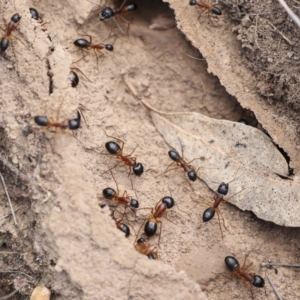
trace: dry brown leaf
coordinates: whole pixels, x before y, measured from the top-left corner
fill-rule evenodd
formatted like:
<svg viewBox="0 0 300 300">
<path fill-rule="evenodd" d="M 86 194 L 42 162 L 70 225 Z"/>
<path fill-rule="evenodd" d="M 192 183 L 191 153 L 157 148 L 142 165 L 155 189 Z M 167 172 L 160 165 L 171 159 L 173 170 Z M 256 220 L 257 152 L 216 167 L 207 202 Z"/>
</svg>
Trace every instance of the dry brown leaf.
<svg viewBox="0 0 300 300">
<path fill-rule="evenodd" d="M 246 189 L 228 201 L 243 210 L 251 210 L 260 218 L 280 225 L 296 227 L 300 225 L 300 217 L 299 210 L 300 206 L 299 175 L 294 177 L 293 180 L 280 178 L 277 174 L 288 176 L 288 166 L 284 158 L 274 145 L 269 137 L 259 130 L 249 126 L 235 122 L 212 119 L 195 112 L 179 113 L 166 113 L 157 111 L 145 101 L 140 101 L 148 108 L 156 128 L 170 146 L 179 152 L 183 149 L 185 160 L 189 161 L 195 158 L 202 158 L 193 162 L 194 168 L 200 167 L 198 175 L 212 190 L 216 191 L 218 186 L 222 182 L 228 182 L 234 180 L 229 186 L 229 191 L 227 198 L 241 190 Z"/>
</svg>

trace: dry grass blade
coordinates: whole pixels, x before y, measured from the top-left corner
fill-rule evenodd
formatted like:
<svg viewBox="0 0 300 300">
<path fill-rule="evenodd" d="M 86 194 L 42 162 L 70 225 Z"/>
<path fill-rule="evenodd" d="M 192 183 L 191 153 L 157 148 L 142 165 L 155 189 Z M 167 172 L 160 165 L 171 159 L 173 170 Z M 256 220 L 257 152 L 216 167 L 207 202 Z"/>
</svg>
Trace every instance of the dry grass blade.
<svg viewBox="0 0 300 300">
<path fill-rule="evenodd" d="M 1 173 L 0 171 L 0 176 L 2 183 L 4 189 L 8 200 L 12 215 L 13 215 L 14 222 L 16 226 L 18 225 L 14 211 L 10 197 L 8 192 L 7 189 L 4 178 Z"/>
<path fill-rule="evenodd" d="M 268 276 L 266 276 L 268 280 L 274 291 L 274 292 L 276 295 L 278 299 L 279 300 L 283 300 L 283 299 L 279 294 L 276 288 L 271 280 Z"/>
<path fill-rule="evenodd" d="M 14 290 L 14 291 L 7 295 L 6 296 L 0 297 L 0 300 L 5 300 L 10 298 L 18 292 L 19 292 L 20 289 L 24 286 L 25 286 L 26 283 L 23 283 L 19 288 Z"/>
<path fill-rule="evenodd" d="M 300 26 L 300 20 L 296 14 L 290 9 L 284 0 L 278 0 L 278 1 L 283 7 L 287 12 L 288 14 L 291 18 L 297 25 L 299 28 Z"/>
</svg>

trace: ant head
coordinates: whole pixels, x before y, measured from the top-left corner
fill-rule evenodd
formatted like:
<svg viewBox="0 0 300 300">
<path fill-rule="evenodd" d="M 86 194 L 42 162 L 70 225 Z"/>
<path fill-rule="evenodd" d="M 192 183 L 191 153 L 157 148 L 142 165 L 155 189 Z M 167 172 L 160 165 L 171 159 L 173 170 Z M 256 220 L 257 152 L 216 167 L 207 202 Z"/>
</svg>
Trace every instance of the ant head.
<svg viewBox="0 0 300 300">
<path fill-rule="evenodd" d="M 113 51 L 114 50 L 113 45 L 109 44 L 106 44 L 105 47 L 105 49 L 109 51 Z"/>
<path fill-rule="evenodd" d="M 172 208 L 174 206 L 175 202 L 173 198 L 168 196 L 166 198 L 165 196 L 162 200 L 162 203 L 165 203 L 168 209 Z"/>
<path fill-rule="evenodd" d="M 197 4 L 197 0 L 190 0 L 189 5 L 193 6 Z"/>
<path fill-rule="evenodd" d="M 36 20 L 40 19 L 39 18 L 39 14 L 37 10 L 33 8 L 29 8 L 31 15 L 32 18 Z"/>
<path fill-rule="evenodd" d="M 222 15 L 222 11 L 217 7 L 213 7 L 211 11 L 213 14 L 218 15 Z"/>
<path fill-rule="evenodd" d="M 15 23 L 18 23 L 20 21 L 21 17 L 17 12 L 16 14 L 15 14 L 11 17 L 11 21 Z"/>
<path fill-rule="evenodd" d="M 47 117 L 43 116 L 36 116 L 34 119 L 35 123 L 40 126 L 46 126 L 48 125 L 48 121 Z"/>
<path fill-rule="evenodd" d="M 103 191 L 103 196 L 107 199 L 114 199 L 112 198 L 116 195 L 116 191 L 114 189 L 110 188 L 105 188 Z"/>
<path fill-rule="evenodd" d="M 107 142 L 105 145 L 106 150 L 111 154 L 115 155 L 116 154 L 120 151 L 120 147 L 116 142 L 110 141 L 111 142 Z"/>
<path fill-rule="evenodd" d="M 5 38 L 3 38 L 1 39 L 0 48 L 2 52 L 5 52 L 9 45 L 9 39 Z"/>
<path fill-rule="evenodd" d="M 168 153 L 169 157 L 174 161 L 176 161 L 180 160 L 181 157 L 180 156 L 177 151 L 173 150 L 170 150 Z"/>
<path fill-rule="evenodd" d="M 227 184 L 223 182 L 219 185 L 217 192 L 220 194 L 225 195 L 223 196 L 227 195 L 229 187 L 229 186 L 228 182 Z"/>
<path fill-rule="evenodd" d="M 260 276 L 259 275 L 255 275 L 254 278 L 253 282 L 252 283 L 253 286 L 260 288 L 264 287 L 265 283 L 264 279 Z"/>
<path fill-rule="evenodd" d="M 139 207 L 139 203 L 138 200 L 132 199 L 131 198 L 130 205 L 130 206 L 134 208 L 138 208 Z"/>
<path fill-rule="evenodd" d="M 191 171 L 187 173 L 189 179 L 194 182 L 195 180 L 196 182 L 197 177 L 197 173 L 195 171 Z"/>
<path fill-rule="evenodd" d="M 151 260 L 155 260 L 156 258 L 154 254 L 152 253 L 150 253 L 146 256 Z"/>
<path fill-rule="evenodd" d="M 225 263 L 228 268 L 228 269 L 233 270 L 239 267 L 239 261 L 238 263 L 237 259 L 232 256 L 226 256 L 224 262 L 225 260 Z"/>
<path fill-rule="evenodd" d="M 133 3 L 129 3 L 131 4 L 126 5 L 126 11 L 130 11 L 129 12 L 137 10 L 138 7 L 137 4 Z"/>
<path fill-rule="evenodd" d="M 121 223 L 119 227 L 120 230 L 125 233 L 125 237 L 128 237 L 130 234 L 130 230 L 128 226 L 126 224 L 122 223 Z"/>
<path fill-rule="evenodd" d="M 136 176 L 141 176 L 143 174 L 144 170 L 143 165 L 141 163 L 137 163 L 135 167 L 133 167 L 133 171 Z"/>
<path fill-rule="evenodd" d="M 115 14 L 113 10 L 114 9 L 112 9 L 108 7 L 104 8 L 99 14 L 101 22 L 102 21 L 109 18 L 113 17 Z"/>
<path fill-rule="evenodd" d="M 69 129 L 71 130 L 75 130 L 79 128 L 80 127 L 81 117 L 80 113 L 77 110 L 77 118 L 69 120 L 68 123 Z"/>
<path fill-rule="evenodd" d="M 215 213 L 215 209 L 212 207 L 207 208 L 204 212 L 202 217 L 203 221 L 203 222 L 207 222 L 209 221 L 214 217 Z"/>
<path fill-rule="evenodd" d="M 77 74 L 73 71 L 70 71 L 70 75 L 71 85 L 74 89 L 79 83 L 79 78 Z"/>
<path fill-rule="evenodd" d="M 146 240 L 145 239 L 141 237 L 141 239 L 140 237 L 137 241 L 137 244 L 141 244 L 145 242 Z"/>
</svg>

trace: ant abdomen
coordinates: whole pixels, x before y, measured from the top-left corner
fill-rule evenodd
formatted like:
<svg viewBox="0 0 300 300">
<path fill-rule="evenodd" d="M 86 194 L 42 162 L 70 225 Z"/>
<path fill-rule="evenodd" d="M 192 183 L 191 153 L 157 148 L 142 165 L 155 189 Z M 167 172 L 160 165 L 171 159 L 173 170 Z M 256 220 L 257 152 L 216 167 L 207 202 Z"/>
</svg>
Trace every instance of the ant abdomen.
<svg viewBox="0 0 300 300">
<path fill-rule="evenodd" d="M 197 176 L 196 172 L 192 171 L 191 171 L 187 173 L 188 178 L 192 181 L 193 181 L 193 182 L 197 180 Z"/>
<path fill-rule="evenodd" d="M 43 116 L 36 116 L 34 119 L 35 123 L 40 126 L 46 126 L 48 125 L 48 121 L 47 117 Z"/>
<path fill-rule="evenodd" d="M 174 161 L 176 161 L 180 160 L 181 157 L 180 156 L 175 150 L 170 150 L 168 153 L 169 157 Z"/>
<path fill-rule="evenodd" d="M 116 191 L 114 189 L 110 188 L 105 188 L 103 191 L 103 196 L 107 199 L 113 199 L 116 194 Z"/>
<path fill-rule="evenodd" d="M 81 48 L 85 48 L 89 47 L 90 43 L 90 42 L 85 39 L 78 39 L 74 41 L 74 45 Z"/>
<path fill-rule="evenodd" d="M 33 8 L 29 8 L 31 16 L 33 19 L 38 20 L 39 18 L 39 14 L 37 10 Z"/>
<path fill-rule="evenodd" d="M 106 44 L 105 47 L 105 49 L 109 51 L 113 51 L 114 50 L 113 45 L 109 44 Z"/>
<path fill-rule="evenodd" d="M 70 74 L 71 85 L 74 89 L 79 83 L 79 78 L 77 74 L 73 71 L 71 71 Z"/>
<path fill-rule="evenodd" d="M 137 163 L 135 167 L 132 168 L 135 175 L 137 176 L 141 176 L 143 173 L 144 169 L 142 164 L 141 163 Z"/>
<path fill-rule="evenodd" d="M 150 220 L 151 221 L 147 221 L 144 228 L 144 231 L 147 237 L 151 237 L 151 236 L 155 235 L 155 234 L 157 230 L 157 223 L 154 222 Z"/>
<path fill-rule="evenodd" d="M 197 4 L 197 0 L 190 0 L 189 5 L 193 6 Z"/>
<path fill-rule="evenodd" d="M 215 209 L 212 207 L 207 208 L 205 211 L 204 211 L 202 219 L 203 219 L 203 222 L 207 222 L 211 220 L 214 217 L 215 213 Z"/>
<path fill-rule="evenodd" d="M 125 233 L 125 237 L 128 237 L 130 234 L 130 230 L 128 226 L 126 224 L 122 223 L 119 225 L 119 229 L 123 232 Z"/>
<path fill-rule="evenodd" d="M 130 3 L 126 5 L 125 10 L 127 11 L 131 11 L 129 12 L 137 10 L 138 7 L 137 4 L 133 3 Z"/>
<path fill-rule="evenodd" d="M 150 253 L 146 256 L 151 260 L 155 260 L 156 258 L 154 254 L 152 253 Z"/>
<path fill-rule="evenodd" d="M 173 207 L 175 203 L 174 199 L 172 197 L 166 196 L 168 197 L 164 197 L 162 200 L 162 203 L 166 204 L 167 208 L 169 209 Z"/>
<path fill-rule="evenodd" d="M 218 15 L 222 15 L 222 11 L 218 8 L 217 7 L 213 7 L 211 11 L 213 14 Z"/>
<path fill-rule="evenodd" d="M 9 45 L 9 40 L 5 38 L 3 38 L 2 40 L 1 38 L 0 48 L 2 52 L 5 52 L 7 49 Z"/>
<path fill-rule="evenodd" d="M 259 275 L 255 275 L 254 278 L 253 282 L 252 283 L 253 286 L 260 288 L 264 287 L 265 283 L 264 279 L 260 276 Z"/>
<path fill-rule="evenodd" d="M 105 145 L 106 150 L 111 154 L 115 155 L 116 154 L 120 151 L 120 147 L 116 142 L 110 141 L 111 142 L 107 142 Z"/>
</svg>

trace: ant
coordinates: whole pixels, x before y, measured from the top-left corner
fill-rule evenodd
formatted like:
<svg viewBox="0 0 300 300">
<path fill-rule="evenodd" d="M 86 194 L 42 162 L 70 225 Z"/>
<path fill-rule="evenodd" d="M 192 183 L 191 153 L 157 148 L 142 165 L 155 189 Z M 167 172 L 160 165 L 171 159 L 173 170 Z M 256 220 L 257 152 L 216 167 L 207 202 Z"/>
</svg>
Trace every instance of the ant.
<svg viewBox="0 0 300 300">
<path fill-rule="evenodd" d="M 89 41 L 85 39 L 81 38 L 74 41 L 74 45 L 82 49 L 84 48 L 88 50 L 89 50 L 93 49 L 96 57 L 97 63 L 97 68 L 98 66 L 98 61 L 99 57 L 97 56 L 96 51 L 100 53 L 100 57 L 101 56 L 104 54 L 100 51 L 103 49 L 105 49 L 109 51 L 113 51 L 114 49 L 113 45 L 109 44 L 102 44 L 104 43 L 94 44 L 92 42 L 92 36 L 86 34 L 82 36 L 87 36 L 89 37 Z M 84 55 L 79 61 L 85 58 L 88 55 Z"/>
<path fill-rule="evenodd" d="M 63 122 L 57 122 L 59 121 L 54 122 L 50 120 L 45 116 L 36 116 L 34 119 L 35 123 L 40 126 L 48 128 L 52 127 L 57 128 L 64 130 L 68 129 L 72 130 L 76 130 L 80 127 L 81 121 L 81 114 L 88 128 L 85 118 L 83 114 L 83 111 L 87 109 L 84 105 L 80 104 L 79 105 L 76 118 L 62 121 Z M 59 111 L 61 106 L 63 102 L 62 102 L 58 110 L 57 117 L 57 121 L 59 118 Z"/>
<path fill-rule="evenodd" d="M 43 23 L 43 20 L 39 15 L 38 11 L 34 8 L 29 8 L 30 12 L 32 18 L 40 23 Z"/>
<path fill-rule="evenodd" d="M 111 200 L 114 199 L 117 203 L 117 205 L 112 214 L 113 217 L 114 215 L 114 213 L 117 208 L 119 204 L 121 204 L 125 205 L 125 209 L 124 213 L 125 215 L 126 209 L 129 206 L 136 209 L 139 207 L 139 203 L 138 200 L 134 199 L 132 199 L 132 197 L 128 195 L 126 189 L 121 197 L 120 195 L 119 197 L 119 190 L 117 182 L 111 170 L 110 171 L 112 176 L 114 180 L 116 185 L 117 191 L 116 191 L 112 188 L 106 188 L 103 190 L 103 194 L 104 198 Z"/>
<path fill-rule="evenodd" d="M 243 280 L 245 284 L 248 282 L 252 285 L 258 288 L 260 288 L 264 287 L 265 283 L 264 279 L 260 276 L 253 273 L 248 273 L 246 272 L 253 263 L 251 263 L 248 265 L 246 265 L 246 260 L 248 256 L 248 253 L 245 257 L 242 267 L 240 267 L 240 265 L 238 261 L 235 257 L 231 256 L 226 256 L 225 259 L 225 263 L 228 268 L 232 273 L 233 276 L 243 278 Z M 253 299 L 253 295 L 252 290 L 250 285 L 250 289 L 252 297 Z"/>
<path fill-rule="evenodd" d="M 159 246 L 161 236 L 162 226 L 162 222 L 157 218 L 161 218 L 163 217 L 165 218 L 172 223 L 174 223 L 172 221 L 167 218 L 167 215 L 166 210 L 171 208 L 174 206 L 175 202 L 173 198 L 169 196 L 166 196 L 159 200 L 154 209 L 152 208 L 151 207 L 151 212 L 152 216 L 145 220 L 143 224 L 141 226 L 138 232 L 138 235 L 143 225 L 145 225 L 144 228 L 145 235 L 148 237 L 154 236 L 157 230 L 157 225 L 160 224 L 160 228 L 158 244 Z M 148 208 L 141 208 L 144 209 L 150 209 Z"/>
<path fill-rule="evenodd" d="M 112 213 L 111 216 L 115 222 L 116 223 L 116 227 L 120 230 L 125 233 L 125 237 L 128 237 L 130 234 L 130 229 L 126 224 L 122 222 L 122 218 L 121 220 L 117 220 L 113 215 Z M 106 207 L 106 204 L 103 204 L 99 206 L 102 208 Z"/>
<path fill-rule="evenodd" d="M 219 186 L 216 192 L 215 191 L 214 202 L 212 206 L 211 203 L 204 203 L 209 206 L 204 212 L 202 217 L 203 221 L 203 222 L 207 222 L 211 220 L 214 216 L 216 211 L 217 212 L 222 238 L 223 240 L 223 234 L 220 220 L 220 216 L 222 219 L 224 228 L 227 229 L 225 225 L 225 222 L 223 217 L 218 207 L 219 205 L 222 201 L 226 202 L 234 196 L 243 191 L 244 189 L 236 193 L 229 198 L 224 200 L 224 196 L 226 196 L 228 192 L 229 188 L 229 183 L 225 183 L 223 181 Z"/>
<path fill-rule="evenodd" d="M 0 48 L 2 52 L 5 52 L 9 45 L 9 41 L 10 37 L 11 36 L 17 39 L 19 39 L 18 38 L 12 35 L 12 31 L 13 31 L 16 29 L 21 18 L 21 16 L 17 13 L 11 17 L 11 21 L 8 24 L 5 29 L 1 28 L 1 30 L 5 32 L 5 34 L 1 39 L 0 44 Z"/>
<path fill-rule="evenodd" d="M 100 20 L 101 21 L 114 17 L 115 19 L 116 20 L 118 16 L 126 23 L 128 24 L 127 29 L 127 35 L 128 33 L 130 22 L 123 17 L 125 15 L 134 11 L 138 8 L 137 4 L 133 3 L 129 3 L 126 5 L 125 6 L 126 0 L 124 0 L 120 7 L 113 8 L 107 7 L 106 7 L 99 12 Z M 121 31 L 124 33 L 122 29 L 120 27 L 117 22 L 116 23 Z"/>
<path fill-rule="evenodd" d="M 137 146 L 134 149 L 129 155 L 123 155 L 124 142 L 120 139 L 111 136 L 107 136 L 113 138 L 121 143 L 121 148 L 119 144 L 113 141 L 110 141 L 105 144 L 105 147 L 109 154 L 112 155 L 116 156 L 116 158 L 120 160 L 115 166 L 109 169 L 103 173 L 101 175 L 117 167 L 122 162 L 129 167 L 129 171 L 128 176 L 130 175 L 131 170 L 131 168 L 136 176 L 141 176 L 143 173 L 144 169 L 142 164 L 136 162 L 136 157 L 131 156 L 134 152 Z"/>
<path fill-rule="evenodd" d="M 75 68 L 73 66 L 70 70 L 69 76 L 71 83 L 71 85 L 74 89 L 79 83 L 79 78 L 77 74 L 74 70 L 75 70 L 81 73 L 87 80 L 91 82 L 91 81 L 79 68 Z"/>
<path fill-rule="evenodd" d="M 169 165 L 166 170 L 163 174 L 164 174 L 172 170 L 177 169 L 181 167 L 186 174 L 189 179 L 194 182 L 198 178 L 197 173 L 200 167 L 199 167 L 197 171 L 195 171 L 195 170 L 191 164 L 194 160 L 200 159 L 201 158 L 197 158 L 192 160 L 188 162 L 185 162 L 183 155 L 183 152 L 182 154 L 182 158 L 178 153 L 178 152 L 174 150 L 170 150 L 168 153 L 169 156 L 174 162 Z M 169 169 L 173 164 L 175 164 L 176 162 L 176 167 Z M 189 180 L 188 183 L 190 184 Z"/>
<path fill-rule="evenodd" d="M 193 6 L 197 5 L 197 8 L 202 9 L 202 10 L 199 15 L 197 21 L 198 22 L 200 18 L 202 13 L 205 11 L 207 11 L 208 19 L 209 17 L 210 22 L 213 23 L 210 17 L 210 13 L 212 13 L 216 15 L 222 15 L 222 11 L 216 6 L 216 4 L 211 5 L 203 0 L 190 0 L 189 5 Z"/>
<path fill-rule="evenodd" d="M 152 260 L 157 260 L 158 256 L 158 255 L 156 247 L 151 247 L 151 246 L 148 241 L 143 238 L 139 238 L 136 242 L 135 245 L 135 249 L 142 254 L 147 255 L 148 258 Z"/>
</svg>

